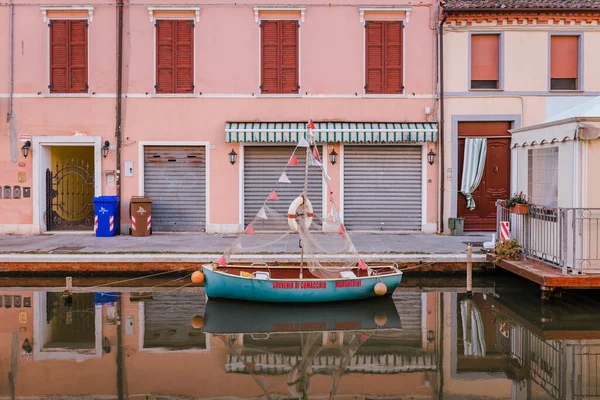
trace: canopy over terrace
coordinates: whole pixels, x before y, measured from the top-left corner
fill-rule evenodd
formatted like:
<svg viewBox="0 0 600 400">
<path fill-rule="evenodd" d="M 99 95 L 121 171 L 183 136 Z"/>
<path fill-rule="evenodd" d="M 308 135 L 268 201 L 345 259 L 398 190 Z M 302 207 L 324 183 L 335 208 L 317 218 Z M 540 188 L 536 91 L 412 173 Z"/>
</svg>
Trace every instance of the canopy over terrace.
<svg viewBox="0 0 600 400">
<path fill-rule="evenodd" d="M 406 143 L 435 142 L 437 138 L 437 123 L 394 123 L 372 122 L 315 122 L 314 136 L 317 142 L 329 143 L 333 142 L 344 143 Z M 298 142 L 299 138 L 306 133 L 306 122 L 228 122 L 226 126 L 226 142 L 252 142 L 275 143 Z"/>
<path fill-rule="evenodd" d="M 535 125 L 511 130 L 512 136 L 511 147 L 520 147 L 540 145 L 577 140 L 591 140 L 600 138 L 600 96 L 599 96 L 550 118 L 543 122 Z"/>
<path fill-rule="evenodd" d="M 512 136 L 511 144 L 517 164 L 525 167 L 518 169 L 516 176 L 516 189 L 526 192 L 531 202 L 544 206 L 561 207 L 595 207 L 599 206 L 596 186 L 592 172 L 598 170 L 600 164 L 596 157 L 592 157 L 600 148 L 600 97 L 595 97 L 588 101 L 556 115 L 539 124 L 511 130 Z"/>
</svg>

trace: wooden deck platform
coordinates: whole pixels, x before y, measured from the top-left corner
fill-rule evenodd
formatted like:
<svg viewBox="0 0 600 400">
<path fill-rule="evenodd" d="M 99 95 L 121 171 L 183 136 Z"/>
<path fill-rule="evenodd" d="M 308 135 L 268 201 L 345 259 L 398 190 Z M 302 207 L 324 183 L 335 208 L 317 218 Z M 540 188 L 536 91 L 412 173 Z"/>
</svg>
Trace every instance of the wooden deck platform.
<svg viewBox="0 0 600 400">
<path fill-rule="evenodd" d="M 539 285 L 544 292 L 551 292 L 557 289 L 592 289 L 596 288 L 600 289 L 600 274 L 580 275 L 564 275 L 559 269 L 533 259 L 505 260 L 495 263 L 493 255 L 488 254 L 487 259 L 498 267 L 522 277 Z"/>
<path fill-rule="evenodd" d="M 535 296 L 530 293 L 517 293 L 515 290 L 495 296 L 488 296 L 487 301 L 498 311 L 525 328 L 542 340 L 577 340 L 600 339 L 600 332 L 597 328 L 597 310 L 600 305 L 600 301 L 597 296 L 593 297 L 578 295 L 566 297 L 557 302 L 542 302 L 538 305 L 533 307 L 530 305 L 535 304 Z"/>
</svg>

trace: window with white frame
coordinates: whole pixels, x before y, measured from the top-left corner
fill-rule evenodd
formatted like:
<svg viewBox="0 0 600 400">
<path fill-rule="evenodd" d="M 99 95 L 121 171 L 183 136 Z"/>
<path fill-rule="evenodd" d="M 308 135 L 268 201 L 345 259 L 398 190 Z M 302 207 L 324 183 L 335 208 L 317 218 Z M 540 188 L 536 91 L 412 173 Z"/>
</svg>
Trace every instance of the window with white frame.
<svg viewBox="0 0 600 400">
<path fill-rule="evenodd" d="M 532 149 L 528 150 L 528 190 L 529 202 L 538 205 L 550 207 L 558 207 L 558 147 Z"/>
</svg>

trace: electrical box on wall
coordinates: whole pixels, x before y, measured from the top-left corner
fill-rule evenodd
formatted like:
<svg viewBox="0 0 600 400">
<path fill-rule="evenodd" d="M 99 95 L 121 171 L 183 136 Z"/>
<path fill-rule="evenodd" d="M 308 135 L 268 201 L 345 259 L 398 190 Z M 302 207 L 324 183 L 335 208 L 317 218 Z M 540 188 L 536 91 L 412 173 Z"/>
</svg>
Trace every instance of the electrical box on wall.
<svg viewBox="0 0 600 400">
<path fill-rule="evenodd" d="M 125 161 L 124 165 L 125 167 L 125 176 L 128 177 L 132 177 L 134 174 L 134 163 L 131 161 Z"/>
<path fill-rule="evenodd" d="M 109 170 L 105 171 L 105 176 L 106 186 L 109 187 L 114 187 L 116 178 L 115 177 L 115 171 L 113 170 Z"/>
</svg>

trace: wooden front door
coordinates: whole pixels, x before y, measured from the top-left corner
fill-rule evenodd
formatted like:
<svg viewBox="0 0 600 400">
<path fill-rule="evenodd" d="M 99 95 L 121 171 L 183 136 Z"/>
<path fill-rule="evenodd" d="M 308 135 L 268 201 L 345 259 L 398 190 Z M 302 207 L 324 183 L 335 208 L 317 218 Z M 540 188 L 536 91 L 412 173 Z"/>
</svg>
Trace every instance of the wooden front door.
<svg viewBox="0 0 600 400">
<path fill-rule="evenodd" d="M 494 231 L 496 227 L 496 207 L 495 202 L 499 199 L 507 199 L 510 194 L 510 139 L 508 130 L 510 126 L 510 122 L 466 122 L 459 124 L 458 165 L 458 216 L 465 218 L 464 230 L 469 231 Z M 475 210 L 466 209 L 466 198 L 460 191 L 462 184 L 462 174 L 464 159 L 465 140 L 469 137 L 487 137 L 487 152 L 483 175 L 480 185 L 473 194 L 475 202 Z"/>
</svg>

